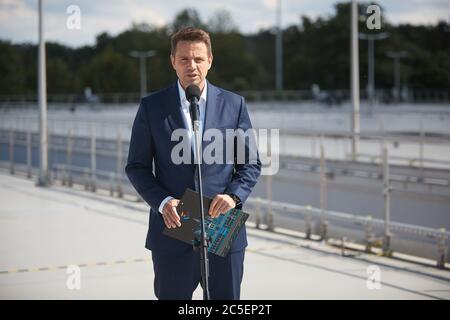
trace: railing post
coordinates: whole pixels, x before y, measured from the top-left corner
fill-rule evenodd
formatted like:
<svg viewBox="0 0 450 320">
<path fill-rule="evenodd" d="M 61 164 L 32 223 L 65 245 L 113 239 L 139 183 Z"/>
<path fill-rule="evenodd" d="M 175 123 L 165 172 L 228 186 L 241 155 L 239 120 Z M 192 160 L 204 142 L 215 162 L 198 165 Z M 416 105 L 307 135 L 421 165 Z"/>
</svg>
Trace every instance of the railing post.
<svg viewBox="0 0 450 320">
<path fill-rule="evenodd" d="M 65 186 L 67 182 L 67 166 L 66 164 L 62 164 L 59 168 L 58 166 L 56 170 L 62 169 L 62 173 L 61 182 L 62 186 Z"/>
<path fill-rule="evenodd" d="M 115 174 L 114 172 L 110 172 L 109 175 L 109 186 L 110 196 L 113 197 L 114 195 L 114 190 L 115 178 Z"/>
<path fill-rule="evenodd" d="M 305 235 L 306 239 L 310 239 L 311 237 L 312 229 L 311 222 L 312 218 L 311 213 L 312 206 L 308 205 L 306 206 L 305 207 L 305 219 L 306 229 L 306 233 Z"/>
<path fill-rule="evenodd" d="M 446 245 L 446 240 L 445 233 L 446 229 L 444 228 L 440 228 L 441 234 L 438 238 L 438 243 L 437 241 L 438 247 L 438 252 L 437 267 L 441 269 L 444 269 L 445 267 L 446 253 L 447 250 Z"/>
<path fill-rule="evenodd" d="M 390 220 L 390 193 L 392 189 L 390 182 L 389 171 L 388 152 L 386 144 L 384 144 L 383 149 L 383 177 L 384 181 L 383 185 L 384 207 L 384 216 L 385 220 L 384 229 L 383 252 L 386 257 L 391 255 L 390 245 L 391 235 L 389 226 Z"/>
<path fill-rule="evenodd" d="M 370 253 L 372 249 L 373 235 L 372 216 L 368 216 L 367 218 L 368 218 L 367 222 L 365 226 L 366 242 L 366 246 L 365 251 L 366 253 Z"/>
<path fill-rule="evenodd" d="M 52 129 L 47 136 L 47 145 L 48 153 L 47 160 L 47 164 L 48 170 L 47 168 L 48 181 L 48 185 L 51 185 L 53 181 L 53 171 L 51 165 L 53 164 L 52 157 L 52 150 L 54 149 L 52 146 L 52 131 L 53 133 Z"/>
<path fill-rule="evenodd" d="M 92 124 L 91 129 L 91 184 L 90 182 L 91 191 L 94 192 L 96 191 L 96 141 L 95 132 L 95 128 Z"/>
<path fill-rule="evenodd" d="M 274 231 L 273 211 L 272 210 L 272 175 L 267 175 L 267 182 L 266 186 L 267 190 L 267 197 L 268 201 L 267 212 L 265 218 L 268 232 L 269 231 Z"/>
<path fill-rule="evenodd" d="M 420 142 L 420 147 L 419 151 L 420 151 L 419 157 L 420 161 L 420 177 L 421 181 L 423 181 L 423 177 L 424 155 L 424 126 L 423 117 L 420 117 L 420 137 L 419 144 Z"/>
<path fill-rule="evenodd" d="M 123 166 L 122 161 L 123 163 L 122 148 L 122 144 L 120 131 L 119 129 L 117 140 L 117 169 L 116 176 L 117 182 L 116 180 L 117 186 L 117 196 L 120 198 L 124 197 L 123 196 L 122 183 L 122 174 Z"/>
<path fill-rule="evenodd" d="M 326 179 L 326 169 L 325 156 L 322 136 L 321 135 L 320 148 L 320 233 L 322 240 L 326 239 L 327 228 L 325 219 L 326 201 L 326 190 L 327 186 Z"/>
<path fill-rule="evenodd" d="M 265 216 L 265 221 L 267 226 L 267 230 L 270 231 L 274 231 L 274 223 L 272 207 L 272 175 L 270 174 L 268 175 L 267 176 L 266 191 L 268 203 L 267 212 Z M 272 148 L 271 143 L 271 139 L 268 139 L 267 154 L 268 160 L 270 164 L 271 162 Z M 270 150 L 270 155 L 269 153 Z"/>
<path fill-rule="evenodd" d="M 343 236 L 341 238 L 341 255 L 345 257 L 346 253 L 345 255 L 345 246 L 346 238 L 347 237 Z"/>
<path fill-rule="evenodd" d="M 345 161 L 349 161 L 351 158 L 351 153 L 352 137 L 351 135 L 345 134 L 345 138 L 344 153 L 344 157 Z"/>
<path fill-rule="evenodd" d="M 260 228 L 261 220 L 261 202 L 259 198 L 256 198 L 256 202 L 255 219 L 255 225 L 256 229 L 258 229 Z"/>
<path fill-rule="evenodd" d="M 317 140 L 316 142 L 317 136 L 315 135 L 313 135 L 313 151 L 312 158 L 315 158 L 316 156 L 316 148 Z"/>
<path fill-rule="evenodd" d="M 67 185 L 70 187 L 72 187 L 73 182 L 72 177 L 72 158 L 73 138 L 73 130 L 71 127 L 68 132 L 67 143 L 67 159 L 66 159 L 68 175 L 67 180 Z"/>
<path fill-rule="evenodd" d="M 379 140 L 380 144 L 380 154 L 384 153 L 383 152 L 383 148 L 385 143 L 385 134 L 384 123 L 382 115 L 380 113 L 378 120 L 379 118 L 379 130 L 381 134 L 381 139 Z M 376 155 L 372 156 L 375 158 L 373 162 L 375 163 L 376 161 L 377 156 Z M 382 162 L 382 159 L 381 160 Z"/>
<path fill-rule="evenodd" d="M 84 173 L 83 175 L 84 179 L 83 178 L 84 182 L 84 190 L 89 190 L 90 181 L 88 180 L 90 180 L 89 175 L 89 168 L 85 168 L 83 169 Z"/>
<path fill-rule="evenodd" d="M 14 175 L 15 171 L 14 162 L 14 143 L 15 145 L 14 136 L 14 129 L 11 129 L 10 132 L 9 147 L 9 151 L 10 169 L 10 174 L 13 175 Z"/>
<path fill-rule="evenodd" d="M 58 174 L 59 170 L 58 164 L 57 164 L 53 166 L 52 165 L 51 171 L 50 169 L 49 174 L 51 179 L 49 180 L 53 181 L 57 181 L 59 178 Z"/>
<path fill-rule="evenodd" d="M 32 146 L 31 133 L 30 128 L 28 128 L 27 133 L 27 178 L 30 179 L 32 178 Z"/>
</svg>

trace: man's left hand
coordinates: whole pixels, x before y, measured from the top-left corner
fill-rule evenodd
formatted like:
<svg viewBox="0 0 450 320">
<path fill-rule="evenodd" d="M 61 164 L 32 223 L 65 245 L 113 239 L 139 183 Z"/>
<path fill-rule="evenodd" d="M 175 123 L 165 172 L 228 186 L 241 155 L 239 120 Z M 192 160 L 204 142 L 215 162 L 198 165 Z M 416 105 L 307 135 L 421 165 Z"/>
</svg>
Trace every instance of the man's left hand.
<svg viewBox="0 0 450 320">
<path fill-rule="evenodd" d="M 219 194 L 215 196 L 210 205 L 208 213 L 212 218 L 216 218 L 217 217 L 221 214 L 223 214 L 230 210 L 230 209 L 235 208 L 236 204 L 234 200 L 229 195 L 225 194 Z"/>
</svg>

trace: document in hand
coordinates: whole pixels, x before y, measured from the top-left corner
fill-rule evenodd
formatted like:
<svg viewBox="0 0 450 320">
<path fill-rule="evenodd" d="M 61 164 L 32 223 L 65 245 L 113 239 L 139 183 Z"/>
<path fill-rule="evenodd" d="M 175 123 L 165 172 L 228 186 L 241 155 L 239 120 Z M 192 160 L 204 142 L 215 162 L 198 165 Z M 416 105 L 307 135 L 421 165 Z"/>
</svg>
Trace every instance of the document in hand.
<svg viewBox="0 0 450 320">
<path fill-rule="evenodd" d="M 233 241 L 242 227 L 250 215 L 238 209 L 232 209 L 225 213 L 220 215 L 216 218 L 211 218 L 207 213 L 212 199 L 204 195 L 203 200 L 205 216 L 205 229 L 209 242 L 208 251 L 215 254 L 223 257 L 227 255 Z M 177 211 L 181 219 L 181 226 L 179 227 L 170 229 L 166 227 L 163 233 L 168 236 L 193 245 L 200 240 L 200 215 L 199 194 L 191 189 L 186 189 L 177 207 Z"/>
</svg>

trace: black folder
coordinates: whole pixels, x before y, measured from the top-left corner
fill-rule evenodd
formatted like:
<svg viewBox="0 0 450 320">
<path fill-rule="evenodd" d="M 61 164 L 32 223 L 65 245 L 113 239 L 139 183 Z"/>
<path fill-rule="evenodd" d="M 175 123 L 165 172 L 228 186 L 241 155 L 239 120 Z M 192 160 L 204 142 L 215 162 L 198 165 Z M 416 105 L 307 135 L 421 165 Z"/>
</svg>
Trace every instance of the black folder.
<svg viewBox="0 0 450 320">
<path fill-rule="evenodd" d="M 219 215 L 217 218 L 211 218 L 208 214 L 209 208 L 212 198 L 204 196 L 203 200 L 205 216 L 205 230 L 209 239 L 208 251 L 223 257 L 227 255 L 233 241 L 250 215 L 238 209 L 230 209 L 227 213 Z M 181 219 L 181 226 L 176 228 L 167 228 L 162 232 L 166 235 L 189 244 L 196 245 L 200 239 L 200 215 L 199 194 L 195 191 L 188 188 L 185 191 L 177 207 L 177 211 Z"/>
</svg>

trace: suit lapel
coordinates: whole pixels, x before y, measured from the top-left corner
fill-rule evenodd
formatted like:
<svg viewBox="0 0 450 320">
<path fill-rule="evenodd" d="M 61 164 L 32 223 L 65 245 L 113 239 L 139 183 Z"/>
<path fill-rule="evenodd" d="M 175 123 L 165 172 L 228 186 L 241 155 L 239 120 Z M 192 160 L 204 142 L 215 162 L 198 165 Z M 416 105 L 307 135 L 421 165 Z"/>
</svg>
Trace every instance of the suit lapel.
<svg viewBox="0 0 450 320">
<path fill-rule="evenodd" d="M 178 129 L 183 129 L 188 130 L 188 126 L 186 126 L 183 111 L 181 105 L 178 84 L 176 81 L 175 84 L 169 89 L 168 93 L 169 99 L 168 97 L 167 110 L 167 120 L 170 128 L 172 132 L 170 134 L 174 131 Z M 192 141 L 191 144 L 191 149 L 189 153 L 190 155 L 190 162 L 194 170 L 194 151 L 192 147 Z"/>
<path fill-rule="evenodd" d="M 208 90 L 207 95 L 207 99 L 205 111 L 205 116 L 203 128 L 203 135 L 209 128 L 216 128 L 220 126 L 220 116 L 223 112 L 224 104 L 220 95 L 220 91 L 213 85 L 207 81 Z M 168 95 L 168 103 L 167 107 L 168 113 L 167 119 L 172 131 L 182 128 L 183 129 L 188 129 L 185 125 L 183 113 L 179 96 L 177 81 L 173 86 L 169 88 Z M 202 149 L 206 148 L 205 142 L 202 140 Z"/>
<path fill-rule="evenodd" d="M 180 99 L 179 96 L 178 85 L 176 81 L 175 84 L 169 89 L 168 96 L 169 96 L 168 101 L 167 107 L 168 113 L 168 121 L 170 126 L 173 131 L 180 128 L 187 129 L 184 122 L 183 117 Z"/>
<path fill-rule="evenodd" d="M 207 80 L 208 90 L 207 95 L 207 99 L 205 111 L 205 116 L 203 134 L 207 129 L 219 127 L 219 117 L 222 113 L 222 109 L 224 105 L 221 97 L 220 96 L 220 92 L 215 86 L 211 84 Z M 204 148 L 204 142 L 203 145 Z"/>
</svg>

